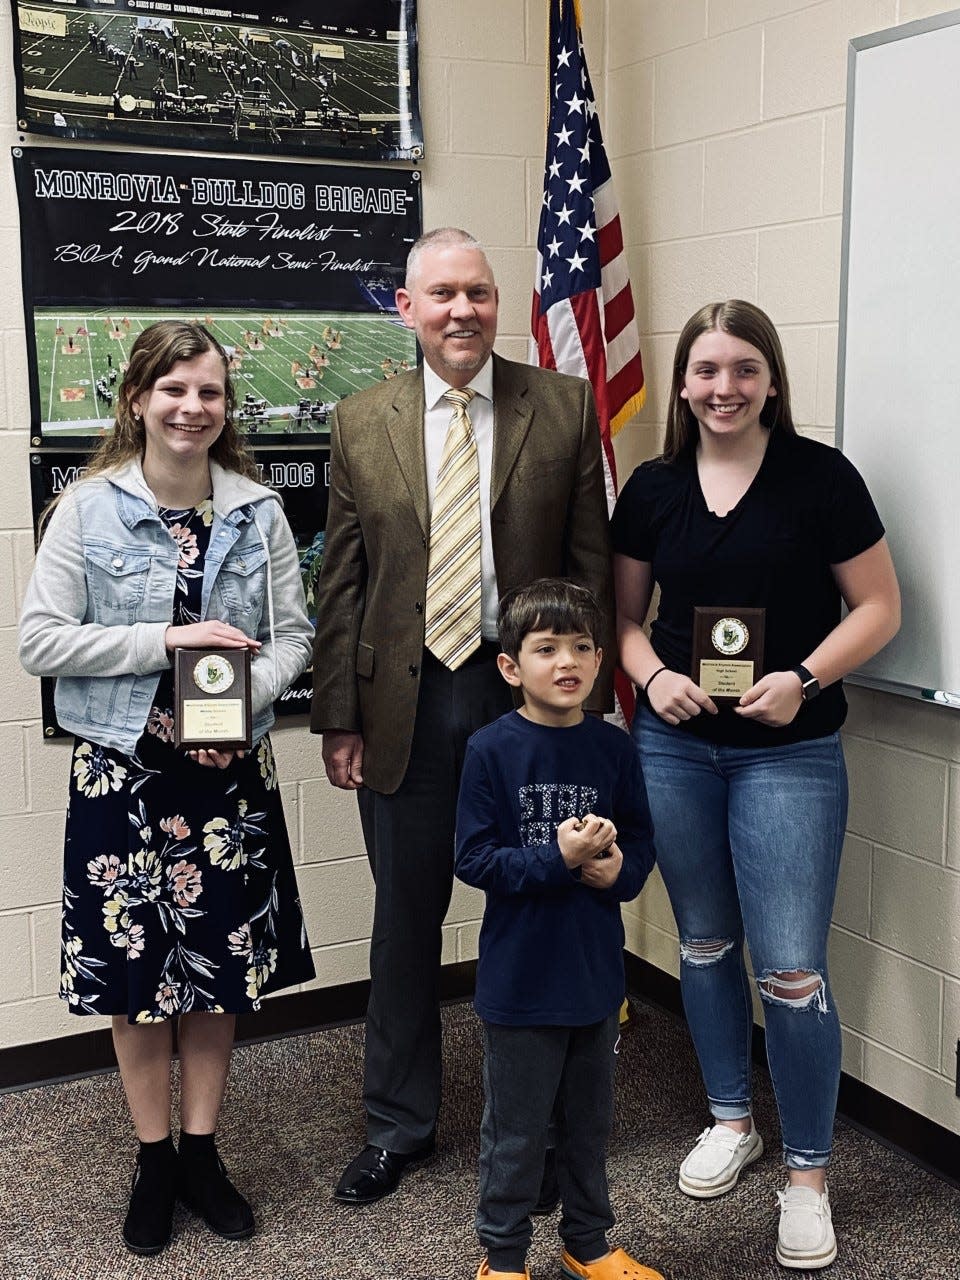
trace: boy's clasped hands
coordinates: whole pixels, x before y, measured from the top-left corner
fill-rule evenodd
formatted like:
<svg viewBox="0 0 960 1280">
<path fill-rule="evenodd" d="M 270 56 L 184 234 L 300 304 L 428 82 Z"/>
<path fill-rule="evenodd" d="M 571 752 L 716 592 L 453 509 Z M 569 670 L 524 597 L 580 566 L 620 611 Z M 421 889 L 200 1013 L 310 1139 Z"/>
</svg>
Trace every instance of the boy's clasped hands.
<svg viewBox="0 0 960 1280">
<path fill-rule="evenodd" d="M 619 876 L 623 861 L 622 853 L 616 843 L 617 830 L 611 820 L 589 813 L 582 818 L 570 817 L 557 826 L 557 839 L 565 865 L 572 871 L 579 867 L 581 883 L 590 887 L 602 889 L 611 887 Z"/>
</svg>

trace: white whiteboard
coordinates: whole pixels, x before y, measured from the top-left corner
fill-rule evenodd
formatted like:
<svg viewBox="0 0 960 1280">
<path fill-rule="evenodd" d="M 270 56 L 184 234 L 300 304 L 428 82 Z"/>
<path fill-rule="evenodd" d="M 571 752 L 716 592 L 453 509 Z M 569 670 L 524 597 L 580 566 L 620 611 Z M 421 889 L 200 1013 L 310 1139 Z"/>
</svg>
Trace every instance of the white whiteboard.
<svg viewBox="0 0 960 1280">
<path fill-rule="evenodd" d="M 859 672 L 871 683 L 917 696 L 922 688 L 960 693 L 960 10 L 850 42 L 848 75 L 847 130 L 837 420 L 837 442 L 863 474 L 884 522 L 903 592 L 903 625 L 897 637 Z"/>
</svg>

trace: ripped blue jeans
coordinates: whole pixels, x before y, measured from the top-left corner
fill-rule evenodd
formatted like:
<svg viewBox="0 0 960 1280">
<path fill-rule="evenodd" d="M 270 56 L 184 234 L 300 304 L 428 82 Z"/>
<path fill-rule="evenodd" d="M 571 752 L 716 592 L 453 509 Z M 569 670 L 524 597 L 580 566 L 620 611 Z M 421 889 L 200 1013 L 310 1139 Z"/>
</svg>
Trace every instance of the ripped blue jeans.
<svg viewBox="0 0 960 1280">
<path fill-rule="evenodd" d="M 751 993 L 741 945 L 746 937 L 765 1017 L 767 1054 L 780 1116 L 785 1164 L 795 1170 L 821 1166 L 829 1162 L 841 1062 L 840 1024 L 829 987 L 826 951 L 847 811 L 846 770 L 838 734 L 781 747 L 758 749 L 717 746 L 669 726 L 645 708 L 638 710 L 633 731 L 640 753 L 654 825 L 658 863 L 672 903 L 680 937 L 682 998 L 714 1118 L 739 1119 L 751 1113 Z"/>
</svg>

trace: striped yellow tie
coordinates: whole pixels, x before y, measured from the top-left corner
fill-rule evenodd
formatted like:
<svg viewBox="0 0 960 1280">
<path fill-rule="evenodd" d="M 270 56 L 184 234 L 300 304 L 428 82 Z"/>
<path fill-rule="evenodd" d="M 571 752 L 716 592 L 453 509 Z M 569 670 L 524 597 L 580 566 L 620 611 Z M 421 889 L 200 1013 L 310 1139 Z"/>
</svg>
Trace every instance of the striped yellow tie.
<svg viewBox="0 0 960 1280">
<path fill-rule="evenodd" d="M 469 388 L 462 390 L 448 389 L 443 397 L 454 406 L 438 474 L 431 519 L 426 601 L 426 646 L 444 665 L 456 670 L 481 643 L 481 528 L 479 466 L 477 446 L 467 408 L 475 393 Z"/>
</svg>

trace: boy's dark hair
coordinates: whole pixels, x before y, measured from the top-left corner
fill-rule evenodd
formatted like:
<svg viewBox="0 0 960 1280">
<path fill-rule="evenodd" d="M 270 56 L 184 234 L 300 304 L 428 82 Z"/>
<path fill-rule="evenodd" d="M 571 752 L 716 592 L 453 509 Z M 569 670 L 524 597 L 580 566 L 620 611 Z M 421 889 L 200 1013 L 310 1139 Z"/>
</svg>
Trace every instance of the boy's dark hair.
<svg viewBox="0 0 960 1280">
<path fill-rule="evenodd" d="M 599 647 L 602 631 L 602 615 L 597 599 L 591 591 L 567 579 L 553 578 L 540 578 L 522 587 L 512 589 L 501 598 L 498 613 L 498 633 L 501 650 L 516 661 L 525 635 L 533 631 L 547 630 L 559 634 L 586 634 Z"/>
</svg>

